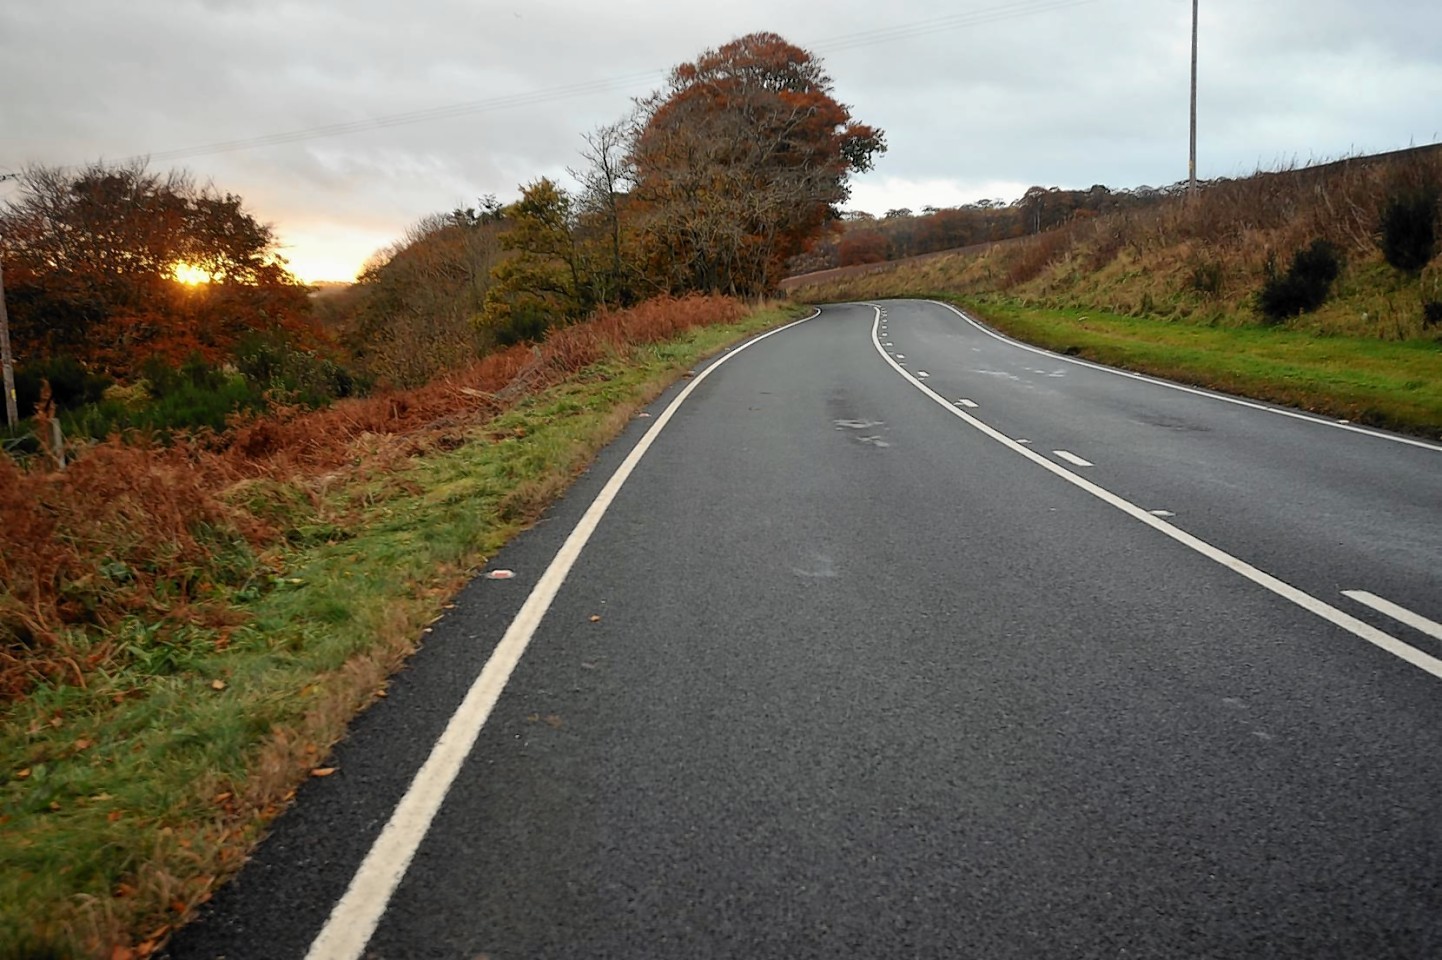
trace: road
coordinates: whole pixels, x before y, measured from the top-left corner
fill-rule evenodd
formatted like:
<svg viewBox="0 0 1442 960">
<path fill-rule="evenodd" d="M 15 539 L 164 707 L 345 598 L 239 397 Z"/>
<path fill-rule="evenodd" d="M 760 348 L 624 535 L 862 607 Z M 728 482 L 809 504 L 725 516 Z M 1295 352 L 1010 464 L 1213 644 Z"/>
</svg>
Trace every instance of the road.
<svg viewBox="0 0 1442 960">
<path fill-rule="evenodd" d="M 548 515 L 493 561 L 516 578 L 472 582 L 383 700 L 359 719 L 333 758 L 338 774 L 308 783 L 251 864 L 169 948 L 175 960 L 203 958 L 866 957 L 1440 957 L 1442 944 L 1442 448 L 1135 377 L 1010 343 L 939 304 L 842 305 L 718 358 L 652 406 Z"/>
</svg>

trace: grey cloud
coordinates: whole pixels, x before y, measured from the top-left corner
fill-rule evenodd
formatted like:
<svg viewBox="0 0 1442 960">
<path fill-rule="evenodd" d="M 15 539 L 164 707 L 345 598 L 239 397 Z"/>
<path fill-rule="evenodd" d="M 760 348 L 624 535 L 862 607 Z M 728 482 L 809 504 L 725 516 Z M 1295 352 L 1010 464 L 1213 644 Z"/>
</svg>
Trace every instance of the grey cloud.
<svg viewBox="0 0 1442 960">
<path fill-rule="evenodd" d="M 925 29 L 899 42 L 854 45 L 877 32 L 1005 5 L 1006 0 L 978 0 L 969 7 L 939 0 L 836 0 L 825 5 L 784 5 L 756 0 L 691 5 L 660 0 L 487 2 L 464 0 L 309 2 L 286 0 L 14 0 L 0 8 L 0 81 L 10 93 L 0 104 L 0 171 L 27 162 L 74 163 L 209 144 L 662 70 L 743 33 L 766 28 L 823 54 L 841 96 L 862 120 L 886 128 L 892 147 L 867 184 L 915 181 L 1123 186 L 1177 181 L 1185 172 L 1189 4 L 1184 0 L 1103 0 L 949 30 Z M 1442 5 L 1416 0 L 1202 0 L 1201 166 L 1203 175 L 1233 174 L 1279 160 L 1394 148 L 1437 136 L 1435 91 L 1442 88 Z M 488 192 L 513 197 L 518 183 L 576 164 L 581 132 L 622 115 L 643 84 L 340 137 L 186 159 L 177 163 L 245 197 L 260 217 L 313 234 L 398 235 L 410 221 Z"/>
</svg>

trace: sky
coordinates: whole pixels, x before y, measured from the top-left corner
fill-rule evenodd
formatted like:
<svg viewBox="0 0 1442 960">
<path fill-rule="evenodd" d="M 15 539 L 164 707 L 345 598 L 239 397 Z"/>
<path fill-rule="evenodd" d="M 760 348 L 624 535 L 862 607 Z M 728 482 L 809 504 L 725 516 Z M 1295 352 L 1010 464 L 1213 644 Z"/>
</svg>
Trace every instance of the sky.
<svg viewBox="0 0 1442 960">
<path fill-rule="evenodd" d="M 660 87 L 668 69 L 746 33 L 770 30 L 819 55 L 855 118 L 885 130 L 890 149 L 873 171 L 855 178 L 849 208 L 871 212 L 1017 198 L 1031 185 L 1120 188 L 1174 183 L 1187 177 L 1191 4 L 1186 0 L 834 0 L 801 4 L 759 0 L 698 3 L 685 0 L 515 0 L 0 0 L 0 174 L 31 164 L 65 165 L 148 156 L 154 169 L 183 168 L 220 190 L 240 194 L 252 215 L 274 226 L 295 273 L 305 280 L 350 280 L 368 256 L 398 239 L 411 223 L 491 195 L 514 200 L 521 184 L 580 165 L 581 135 L 627 114 L 632 99 Z M 1442 138 L 1442 4 L 1432 0 L 1200 0 L 1198 167 L 1203 179 L 1434 142 Z M 14 193 L 14 181 L 0 185 L 0 201 Z"/>
</svg>

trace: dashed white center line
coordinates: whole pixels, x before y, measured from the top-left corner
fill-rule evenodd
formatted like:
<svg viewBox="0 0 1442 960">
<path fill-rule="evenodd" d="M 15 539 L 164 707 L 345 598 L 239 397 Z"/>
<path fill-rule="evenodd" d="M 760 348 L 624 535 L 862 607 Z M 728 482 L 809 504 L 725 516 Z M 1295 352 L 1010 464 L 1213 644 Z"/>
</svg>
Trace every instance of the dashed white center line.
<svg viewBox="0 0 1442 960">
<path fill-rule="evenodd" d="M 1170 511 L 1159 509 L 1151 510 L 1148 512 L 1154 516 L 1166 518 L 1167 517 L 1174 517 L 1177 515 Z"/>
<path fill-rule="evenodd" d="M 969 426 L 1057 477 L 1186 547 L 1241 576 L 1260 587 L 1438 679 L 1442 679 L 1442 659 L 1425 652 L 1287 583 L 1195 536 L 1076 473 L 1070 471 L 1030 449 L 950 402 L 905 370 L 882 347 L 873 324 L 872 341 L 880 357 L 922 393 Z M 1416 620 L 1432 623 L 1407 611 Z"/>
<path fill-rule="evenodd" d="M 931 375 L 924 371 L 918 371 L 918 377 L 923 378 L 927 378 Z"/>
<path fill-rule="evenodd" d="M 1399 605 L 1366 591 L 1351 590 L 1342 591 L 1343 595 L 1390 617 L 1435 639 L 1442 640 L 1442 624 L 1425 617 Z"/>
<path fill-rule="evenodd" d="M 1054 450 L 1053 454 L 1059 458 L 1075 466 L 1082 467 L 1094 467 L 1093 463 L 1068 451 L 1062 450 Z"/>
<path fill-rule="evenodd" d="M 894 356 L 899 360 L 905 359 L 905 355 L 903 354 L 898 353 Z"/>
<path fill-rule="evenodd" d="M 974 409 L 978 407 L 978 404 L 969 399 L 963 398 L 957 398 L 956 403 L 964 407 Z"/>
</svg>

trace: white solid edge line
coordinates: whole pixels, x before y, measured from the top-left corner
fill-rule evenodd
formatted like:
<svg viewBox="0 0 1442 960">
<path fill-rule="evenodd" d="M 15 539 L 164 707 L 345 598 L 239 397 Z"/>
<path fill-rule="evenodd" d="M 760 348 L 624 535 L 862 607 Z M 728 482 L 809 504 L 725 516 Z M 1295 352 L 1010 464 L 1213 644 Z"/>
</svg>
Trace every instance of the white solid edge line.
<svg viewBox="0 0 1442 960">
<path fill-rule="evenodd" d="M 306 960 L 359 960 L 380 920 L 510 676 L 579 555 L 623 485 L 679 407 L 712 372 L 744 350 L 765 339 L 821 315 L 818 308 L 813 314 L 758 336 L 725 353 L 696 376 L 665 409 L 603 487 L 540 578 L 444 730 L 307 953 Z"/>
<path fill-rule="evenodd" d="M 1350 590 L 1342 591 L 1343 595 L 1438 640 L 1442 640 L 1442 623 L 1439 623 L 1367 591 Z"/>
<path fill-rule="evenodd" d="M 1066 450 L 1053 450 L 1054 455 L 1078 467 L 1093 467 L 1095 464 Z"/>
<path fill-rule="evenodd" d="M 1023 446 L 982 421 L 951 404 L 894 362 L 878 344 L 873 323 L 872 340 L 879 355 L 915 387 L 951 414 L 1002 445 L 1095 497 L 1260 586 L 1405 661 L 1437 678 L 1442 680 L 1442 661 L 1245 562 L 1167 522 L 1119 496 Z"/>
<path fill-rule="evenodd" d="M 1442 453 L 1442 446 L 1421 440 L 1357 426 L 1348 422 L 1321 418 L 1291 410 L 1201 389 L 1115 368 L 1036 347 L 1006 336 L 985 326 L 955 306 L 941 301 L 919 301 L 945 307 L 985 334 L 1006 344 L 1057 360 L 1191 394 L 1307 422 L 1434 451 Z"/>
</svg>

